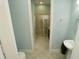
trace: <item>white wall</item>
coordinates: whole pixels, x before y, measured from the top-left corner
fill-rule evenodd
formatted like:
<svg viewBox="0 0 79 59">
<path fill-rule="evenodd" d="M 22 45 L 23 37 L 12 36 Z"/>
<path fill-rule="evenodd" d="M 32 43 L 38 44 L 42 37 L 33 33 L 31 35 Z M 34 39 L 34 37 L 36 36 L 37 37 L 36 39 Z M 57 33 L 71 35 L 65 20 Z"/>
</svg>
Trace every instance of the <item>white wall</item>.
<svg viewBox="0 0 79 59">
<path fill-rule="evenodd" d="M 51 30 L 50 34 L 51 32 L 50 40 L 51 44 L 50 42 L 50 49 L 60 49 L 62 42 L 65 38 L 67 29 L 68 27 L 69 22 L 70 18 L 71 5 L 71 1 L 73 0 L 51 0 L 51 14 L 52 12 L 51 17 Z"/>
<path fill-rule="evenodd" d="M 75 7 L 74 11 L 77 19 L 78 24 L 77 29 L 77 33 L 76 34 L 74 47 L 72 51 L 71 59 L 79 59 L 79 0 L 77 5 L 77 0 L 75 0 Z"/>
<path fill-rule="evenodd" d="M 75 40 L 74 49 L 72 51 L 71 59 L 79 59 L 79 23 L 78 25 L 77 32 Z"/>
<path fill-rule="evenodd" d="M 24 49 L 24 50 L 27 49 L 32 49 L 32 42 L 31 37 L 32 39 L 31 34 L 31 33 L 30 29 L 31 31 L 30 26 L 30 21 L 29 23 L 30 19 L 28 18 L 30 18 L 29 14 L 29 10 L 30 6 L 28 6 L 28 1 L 30 0 L 9 0 L 9 4 L 11 13 L 12 20 L 14 31 L 17 44 L 17 46 L 19 50 Z"/>
<path fill-rule="evenodd" d="M 13 29 L 11 19 L 9 8 L 8 4 L 8 0 L 0 0 L 0 38 L 2 45 L 4 53 L 5 53 L 6 59 L 18 59 L 18 54 L 16 45 L 15 40 Z"/>
</svg>

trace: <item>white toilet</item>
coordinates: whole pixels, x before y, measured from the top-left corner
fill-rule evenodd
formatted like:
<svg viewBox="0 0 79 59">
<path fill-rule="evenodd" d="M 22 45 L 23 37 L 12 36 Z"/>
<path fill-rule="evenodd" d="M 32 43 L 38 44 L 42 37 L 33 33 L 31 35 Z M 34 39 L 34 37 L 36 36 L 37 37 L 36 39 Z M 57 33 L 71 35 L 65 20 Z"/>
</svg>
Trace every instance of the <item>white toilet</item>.
<svg viewBox="0 0 79 59">
<path fill-rule="evenodd" d="M 64 43 L 64 45 L 68 50 L 67 54 L 66 59 L 70 59 L 71 57 L 72 50 L 74 46 L 74 40 L 66 40 L 62 43 Z"/>
<path fill-rule="evenodd" d="M 19 58 L 20 59 L 26 59 L 26 56 L 24 52 L 18 52 Z"/>
</svg>

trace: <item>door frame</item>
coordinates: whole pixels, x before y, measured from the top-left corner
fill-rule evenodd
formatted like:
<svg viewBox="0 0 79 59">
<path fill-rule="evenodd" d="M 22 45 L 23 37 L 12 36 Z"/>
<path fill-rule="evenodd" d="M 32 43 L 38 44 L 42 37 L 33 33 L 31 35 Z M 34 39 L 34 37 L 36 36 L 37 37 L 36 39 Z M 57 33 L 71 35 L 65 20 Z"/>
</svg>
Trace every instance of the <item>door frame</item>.
<svg viewBox="0 0 79 59">
<path fill-rule="evenodd" d="M 50 0 L 50 35 L 49 48 L 49 52 L 53 51 L 52 50 L 53 38 L 53 0 Z"/>
<path fill-rule="evenodd" d="M 32 14 L 32 9 L 31 0 L 28 0 L 28 4 L 29 8 L 28 6 L 29 12 L 29 18 L 30 26 L 31 38 L 32 45 L 32 49 L 33 51 L 34 43 L 34 36 L 33 33 L 34 35 L 33 30 L 33 25 L 32 27 L 33 24 L 32 19 L 33 21 Z M 52 9 L 54 8 L 50 6 L 50 36 L 49 47 L 49 51 L 51 51 L 52 47 L 52 38 L 53 32 L 52 34 L 53 30 L 53 10 Z M 51 0 L 50 3 L 50 5 L 51 3 L 53 7 L 53 5 L 51 2 L 54 0 Z"/>
<path fill-rule="evenodd" d="M 29 13 L 29 17 L 30 27 L 31 38 L 32 48 L 33 51 L 34 43 L 34 37 L 33 33 L 34 35 L 33 30 L 33 24 L 32 19 L 33 21 L 32 13 L 32 9 L 31 0 L 28 0 L 28 7 L 29 11 L 28 9 Z"/>
</svg>

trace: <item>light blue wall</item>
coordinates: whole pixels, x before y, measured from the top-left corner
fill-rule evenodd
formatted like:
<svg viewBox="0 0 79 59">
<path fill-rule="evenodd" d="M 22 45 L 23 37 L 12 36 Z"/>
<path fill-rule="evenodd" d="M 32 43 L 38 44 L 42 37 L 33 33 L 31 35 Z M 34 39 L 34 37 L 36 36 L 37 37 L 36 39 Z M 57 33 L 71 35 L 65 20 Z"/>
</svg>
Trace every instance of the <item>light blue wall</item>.
<svg viewBox="0 0 79 59">
<path fill-rule="evenodd" d="M 75 39 L 75 37 L 77 29 L 77 26 L 78 22 L 77 24 L 78 20 L 77 22 L 76 10 L 76 0 L 72 0 L 72 4 L 71 8 L 72 6 L 71 11 L 71 18 L 70 19 L 68 28 L 67 33 L 66 39 L 72 39 L 70 40 Z"/>
<path fill-rule="evenodd" d="M 73 0 L 54 0 L 51 2 L 52 6 L 50 6 L 54 8 L 50 9 L 53 11 L 53 29 L 52 34 L 53 32 L 52 39 L 52 49 L 59 49 L 61 46 L 63 40 L 65 40 L 65 38 L 67 30 L 69 23 L 70 17 L 71 5 L 71 1 Z M 52 3 L 53 3 L 53 4 L 52 5 Z M 52 19 L 51 18 L 51 20 L 52 20 Z"/>
<path fill-rule="evenodd" d="M 15 36 L 18 49 L 20 50 L 21 49 L 32 49 L 31 35 L 30 30 L 29 18 L 28 7 L 28 0 L 9 0 L 9 4 L 11 13 L 12 20 L 14 31 Z"/>
</svg>

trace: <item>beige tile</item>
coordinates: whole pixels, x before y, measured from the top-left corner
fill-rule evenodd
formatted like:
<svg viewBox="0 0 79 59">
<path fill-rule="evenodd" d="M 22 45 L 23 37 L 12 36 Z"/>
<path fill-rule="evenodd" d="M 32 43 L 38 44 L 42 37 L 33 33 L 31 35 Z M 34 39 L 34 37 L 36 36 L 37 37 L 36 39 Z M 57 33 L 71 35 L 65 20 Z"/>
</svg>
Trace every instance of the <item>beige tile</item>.
<svg viewBox="0 0 79 59">
<path fill-rule="evenodd" d="M 48 51 L 49 46 L 49 42 L 48 38 L 44 37 L 40 37 L 36 38 L 36 39 L 34 43 L 34 47 L 33 51 L 29 53 L 30 52 L 26 53 L 26 55 L 27 59 L 65 59 L 65 56 L 60 53 L 56 53 L 56 52 L 49 53 L 49 49 Z"/>
<path fill-rule="evenodd" d="M 34 58 L 37 59 L 48 59 L 48 57 L 46 55 L 40 54 Z"/>
</svg>

